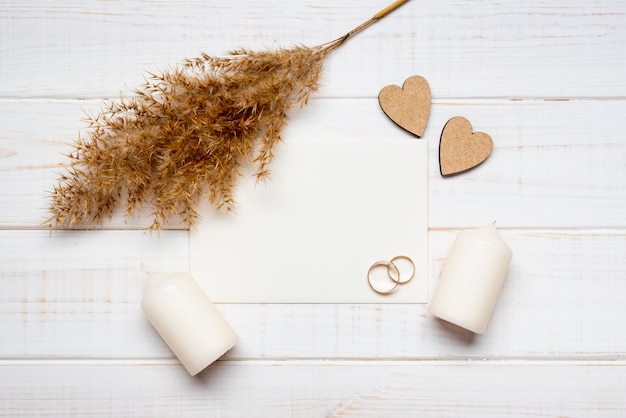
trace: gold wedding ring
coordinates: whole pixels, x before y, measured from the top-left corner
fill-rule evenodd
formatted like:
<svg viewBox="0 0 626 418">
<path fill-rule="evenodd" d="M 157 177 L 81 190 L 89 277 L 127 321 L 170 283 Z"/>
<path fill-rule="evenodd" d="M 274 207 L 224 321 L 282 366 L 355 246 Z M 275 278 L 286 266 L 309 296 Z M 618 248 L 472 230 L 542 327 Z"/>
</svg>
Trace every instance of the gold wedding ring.
<svg viewBox="0 0 626 418">
<path fill-rule="evenodd" d="M 389 294 L 394 292 L 399 285 L 400 274 L 397 266 L 390 261 L 378 261 L 373 264 L 370 267 L 367 275 L 369 286 L 376 292 L 383 295 Z M 375 286 L 372 281 L 372 272 L 379 267 L 386 267 L 388 277 L 392 279 L 393 283 L 393 287 L 386 289 L 380 289 Z M 391 270 L 396 274 L 397 280 L 392 277 Z"/>
<path fill-rule="evenodd" d="M 407 283 L 413 279 L 416 270 L 414 262 L 410 257 L 404 255 L 400 255 L 388 260 L 384 260 L 378 261 L 371 265 L 367 273 L 368 284 L 377 294 L 386 295 L 393 293 L 399 286 Z M 393 285 L 390 287 L 385 289 L 381 289 L 374 285 L 372 278 L 372 271 L 385 266 L 387 274 Z M 400 270 L 395 262 L 400 260 L 404 260 L 409 262 L 411 266 L 411 273 L 407 279 L 402 280 Z"/>
<path fill-rule="evenodd" d="M 400 280 L 400 275 L 398 275 L 398 278 L 397 283 L 400 285 L 405 284 L 412 280 L 415 274 L 416 270 L 416 269 L 415 265 L 413 261 L 410 257 L 404 255 L 400 255 L 391 259 L 390 262 L 391 263 L 397 266 L 397 265 L 398 264 L 393 262 L 400 260 L 405 260 L 409 262 L 411 266 L 411 273 L 408 279 L 404 280 Z M 390 274 L 390 278 L 395 281 L 397 281 L 391 276 Z"/>
</svg>

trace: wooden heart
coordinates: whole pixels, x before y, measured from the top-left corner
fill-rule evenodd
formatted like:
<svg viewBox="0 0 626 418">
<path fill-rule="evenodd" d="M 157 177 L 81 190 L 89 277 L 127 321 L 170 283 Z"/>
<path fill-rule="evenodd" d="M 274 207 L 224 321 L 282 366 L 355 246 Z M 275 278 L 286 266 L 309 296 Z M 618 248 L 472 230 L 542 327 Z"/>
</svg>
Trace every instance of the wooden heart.
<svg viewBox="0 0 626 418">
<path fill-rule="evenodd" d="M 379 103 L 384 113 L 399 126 L 419 137 L 423 135 L 429 117 L 431 102 L 431 95 L 430 88 L 426 80 L 420 76 L 412 76 L 406 80 L 401 88 L 395 85 L 390 85 L 383 88 L 380 92 L 378 97 Z"/>
<path fill-rule="evenodd" d="M 458 116 L 449 120 L 444 127 L 440 139 L 439 155 L 441 176 L 446 176 L 456 174 L 470 169 L 485 161 L 490 154 L 493 148 L 493 142 L 490 136 L 482 132 L 472 132 L 472 124 L 466 119 Z"/>
</svg>

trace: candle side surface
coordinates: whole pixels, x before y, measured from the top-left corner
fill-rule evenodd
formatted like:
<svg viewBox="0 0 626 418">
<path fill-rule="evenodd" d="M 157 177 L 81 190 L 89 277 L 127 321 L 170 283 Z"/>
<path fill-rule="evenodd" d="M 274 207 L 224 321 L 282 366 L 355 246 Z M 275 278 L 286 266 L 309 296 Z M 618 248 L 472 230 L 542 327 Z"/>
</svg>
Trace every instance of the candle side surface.
<svg viewBox="0 0 626 418">
<path fill-rule="evenodd" d="M 479 334 L 485 332 L 509 268 L 512 257 L 512 252 L 499 235 L 494 226 L 462 231 L 458 233 L 454 244 L 441 276 L 429 308 L 429 312 L 437 317 Z"/>
<path fill-rule="evenodd" d="M 238 337 L 215 306 L 193 278 L 187 273 L 151 273 L 141 306 L 147 318 L 160 335 L 191 375 L 195 375 L 219 358 L 238 342 Z"/>
</svg>

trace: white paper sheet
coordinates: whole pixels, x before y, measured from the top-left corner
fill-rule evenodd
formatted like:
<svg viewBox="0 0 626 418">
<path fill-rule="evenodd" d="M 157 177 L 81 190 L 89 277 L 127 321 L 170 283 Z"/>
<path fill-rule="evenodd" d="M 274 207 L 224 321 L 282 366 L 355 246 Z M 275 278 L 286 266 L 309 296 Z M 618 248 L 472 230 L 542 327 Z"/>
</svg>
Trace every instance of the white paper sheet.
<svg viewBox="0 0 626 418">
<path fill-rule="evenodd" d="M 290 139 L 278 145 L 270 181 L 256 185 L 254 178 L 244 177 L 236 189 L 238 205 L 235 213 L 217 212 L 207 204 L 201 208 L 202 219 L 190 234 L 190 269 L 192 274 L 215 303 L 427 303 L 427 216 L 428 199 L 427 184 L 427 141 L 404 137 L 400 139 Z M 415 276 L 409 283 L 399 286 L 393 294 L 383 296 L 374 292 L 367 283 L 367 271 L 374 262 L 391 258 L 400 254 L 410 256 L 416 266 Z"/>
</svg>

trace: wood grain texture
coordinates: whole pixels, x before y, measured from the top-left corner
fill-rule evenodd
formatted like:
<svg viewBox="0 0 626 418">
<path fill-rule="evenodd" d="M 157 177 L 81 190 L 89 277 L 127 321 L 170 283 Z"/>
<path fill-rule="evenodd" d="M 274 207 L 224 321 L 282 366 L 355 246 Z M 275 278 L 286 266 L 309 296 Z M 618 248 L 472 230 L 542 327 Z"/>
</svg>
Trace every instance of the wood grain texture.
<svg viewBox="0 0 626 418">
<path fill-rule="evenodd" d="M 626 62 L 623 58 L 623 40 L 625 36 L 626 1 L 565 1 L 547 3 L 537 0 L 520 3 L 431 1 L 410 2 L 358 36 L 335 53 L 329 61 L 321 95 L 333 97 L 375 97 L 380 86 L 399 83 L 408 76 L 419 73 L 429 80 L 434 98 L 470 97 L 626 97 Z M 141 83 L 144 71 L 156 71 L 202 52 L 221 54 L 239 47 L 255 49 L 303 44 L 313 46 L 339 37 L 387 5 L 389 0 L 368 1 L 348 0 L 339 4 L 331 0 L 322 0 L 314 3 L 282 1 L 268 4 L 251 1 L 211 2 L 186 1 L 181 3 L 130 1 L 85 1 L 71 0 L 60 2 L 9 0 L 0 5 L 2 39 L 7 39 L 0 51 L 0 90 L 3 96 L 68 98 L 115 97 Z"/>
<path fill-rule="evenodd" d="M 626 406 L 626 364 L 617 361 L 611 367 L 595 362 L 466 362 L 452 361 L 447 363 L 394 361 L 366 362 L 280 362 L 220 362 L 193 380 L 177 365 L 133 362 L 89 364 L 56 364 L 29 362 L 0 366 L 0 415 L 13 417 L 49 415 L 80 418 L 90 413 L 100 416 L 204 417 L 208 415 L 226 417 L 267 416 L 320 417 L 400 417 L 413 416 L 446 417 L 462 416 L 501 417 L 618 417 Z M 37 382 L 23 378 L 30 375 L 37 375 Z"/>
<path fill-rule="evenodd" d="M 455 100 L 434 102 L 423 140 L 429 141 L 429 226 L 436 228 L 463 227 L 486 224 L 496 219 L 499 227 L 595 228 L 626 227 L 625 157 L 626 143 L 619 138 L 626 129 L 626 101 L 616 100 L 588 101 L 565 101 Z M 6 198 L 0 208 L 0 228 L 38 228 L 47 216 L 47 191 L 53 187 L 65 154 L 72 149 L 69 145 L 86 126 L 81 118 L 100 109 L 101 101 L 12 100 L 0 100 L 0 178 Z M 401 130 L 383 114 L 375 98 L 367 99 L 316 99 L 307 107 L 294 112 L 284 134 L 285 143 L 278 146 L 288 146 L 290 140 L 306 137 L 333 136 L 338 140 L 360 138 L 385 138 L 391 130 Z M 494 151 L 489 160 L 467 174 L 444 180 L 439 174 L 438 140 L 446 121 L 460 113 L 471 121 L 476 130 L 489 132 L 494 142 Z M 105 228 L 139 228 L 149 226 L 149 217 L 138 215 L 127 221 L 118 215 L 104 224 Z M 37 115 L 37 124 L 32 123 L 32 115 Z M 407 133 L 407 140 L 414 138 Z"/>
<path fill-rule="evenodd" d="M 146 278 L 141 268 L 163 271 L 187 270 L 189 266 L 189 231 L 179 223 L 152 237 L 143 230 L 150 222 L 140 215 L 128 220 L 118 215 L 94 230 L 50 232 L 40 226 L 46 215 L 46 190 L 51 189 L 70 142 L 85 131 L 84 114 L 98 113 L 103 100 L 114 99 L 142 84 L 145 71 L 157 72 L 204 52 L 221 55 L 235 48 L 265 49 L 298 44 L 315 45 L 337 38 L 387 5 L 390 0 L 231 2 L 177 1 L 7 0 L 0 3 L 0 373 L 0 416 L 204 416 L 314 416 L 622 417 L 626 415 L 626 327 L 626 256 L 626 78 L 626 1 L 539 1 L 513 2 L 430 0 L 409 2 L 332 53 L 326 64 L 320 90 L 307 108 L 292 113 L 281 147 L 301 137 L 382 138 L 399 128 L 382 114 L 376 98 L 381 88 L 420 74 L 430 83 L 433 102 L 423 140 L 429 141 L 429 286 L 434 288 L 458 229 L 496 222 L 515 257 L 487 333 L 478 337 L 430 317 L 426 305 L 327 304 L 283 305 L 228 304 L 217 306 L 242 338 L 238 346 L 198 378 L 189 378 L 138 308 Z M 449 179 L 439 176 L 438 141 L 445 122 L 456 115 L 466 117 L 477 131 L 489 132 L 495 147 L 489 159 L 472 171 Z"/>
<path fill-rule="evenodd" d="M 293 304 L 263 305 L 218 305 L 240 337 L 240 343 L 225 357 L 229 359 L 359 359 L 534 358 L 575 358 L 616 359 L 626 353 L 626 330 L 622 325 L 626 312 L 622 299 L 626 291 L 626 257 L 626 233 L 600 230 L 563 231 L 533 230 L 503 231 L 503 237 L 513 250 L 514 259 L 487 334 L 477 336 L 433 318 L 422 304 L 394 305 Z M 6 338 L 0 339 L 0 358 L 172 358 L 171 353 L 147 322 L 139 307 L 146 279 L 139 267 L 140 263 L 156 271 L 188 270 L 188 241 L 185 231 L 164 231 L 159 239 L 134 231 L 79 232 L 56 233 L 49 239 L 47 231 L 0 231 L 2 278 L 0 282 L 0 318 Z M 457 231 L 432 231 L 429 236 L 430 262 L 429 268 L 430 288 L 435 286 Z M 26 251 L 26 246 L 39 255 L 35 259 Z"/>
</svg>

